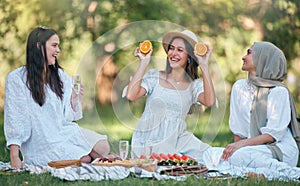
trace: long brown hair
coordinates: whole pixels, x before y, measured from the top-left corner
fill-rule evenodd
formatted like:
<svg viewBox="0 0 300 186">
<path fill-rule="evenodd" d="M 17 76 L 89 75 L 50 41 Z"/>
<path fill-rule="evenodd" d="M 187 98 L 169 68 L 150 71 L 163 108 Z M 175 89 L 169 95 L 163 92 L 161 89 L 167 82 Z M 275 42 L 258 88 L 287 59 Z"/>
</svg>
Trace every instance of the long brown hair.
<svg viewBox="0 0 300 186">
<path fill-rule="evenodd" d="M 54 65 L 48 65 L 46 46 L 46 43 L 49 38 L 57 33 L 55 30 L 43 27 L 38 27 L 31 32 L 28 37 L 26 51 L 26 63 L 27 77 L 26 84 L 28 88 L 31 92 L 31 94 L 36 103 L 38 103 L 41 107 L 45 102 L 46 98 L 45 89 L 45 85 L 48 84 L 52 91 L 61 99 L 63 98 L 63 83 L 60 78 L 58 71 L 61 67 L 59 65 L 57 59 Z"/>
<path fill-rule="evenodd" d="M 194 54 L 194 49 L 188 41 L 183 38 L 178 36 L 179 37 L 173 37 L 168 46 L 168 52 L 169 50 L 172 42 L 177 38 L 179 38 L 183 40 L 188 54 L 188 62 L 185 68 L 186 74 L 192 81 L 199 78 L 198 69 L 198 63 L 196 62 L 196 58 Z M 189 114 L 191 114 L 199 110 L 199 105 L 195 103 L 196 104 L 192 104 L 188 113 Z M 172 69 L 169 61 L 167 57 L 166 70 L 166 74 L 170 74 L 172 70 Z"/>
<path fill-rule="evenodd" d="M 190 43 L 183 38 L 178 36 L 179 37 L 173 37 L 168 46 L 168 51 L 170 50 L 171 44 L 175 39 L 179 38 L 183 40 L 188 54 L 188 62 L 185 69 L 186 73 L 190 79 L 194 80 L 199 78 L 198 69 L 198 63 L 196 62 L 196 58 L 194 54 L 194 50 Z M 172 69 L 168 60 L 168 57 L 167 59 L 166 70 L 166 74 L 167 74 L 171 73 Z"/>
</svg>

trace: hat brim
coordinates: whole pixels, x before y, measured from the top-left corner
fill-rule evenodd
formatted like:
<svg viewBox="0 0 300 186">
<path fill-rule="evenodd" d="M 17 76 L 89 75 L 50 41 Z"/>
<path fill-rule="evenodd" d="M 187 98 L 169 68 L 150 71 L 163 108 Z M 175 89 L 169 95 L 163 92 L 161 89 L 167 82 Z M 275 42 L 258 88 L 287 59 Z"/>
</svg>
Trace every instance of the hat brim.
<svg viewBox="0 0 300 186">
<path fill-rule="evenodd" d="M 163 47 L 166 53 L 168 52 L 168 47 L 171 41 L 174 37 L 180 37 L 188 41 L 188 42 L 193 48 L 196 43 L 196 41 L 190 37 L 185 34 L 184 34 L 180 32 L 169 32 L 163 36 L 162 41 Z"/>
</svg>

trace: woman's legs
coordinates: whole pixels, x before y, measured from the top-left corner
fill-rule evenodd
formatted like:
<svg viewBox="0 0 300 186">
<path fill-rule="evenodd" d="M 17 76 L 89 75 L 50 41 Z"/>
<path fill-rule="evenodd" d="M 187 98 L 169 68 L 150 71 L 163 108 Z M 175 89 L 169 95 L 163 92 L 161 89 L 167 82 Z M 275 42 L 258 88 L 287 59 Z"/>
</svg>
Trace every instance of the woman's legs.
<svg viewBox="0 0 300 186">
<path fill-rule="evenodd" d="M 229 159 L 228 162 L 232 165 L 236 167 L 240 167 L 245 172 L 251 172 L 260 173 L 264 174 L 267 178 L 271 178 L 271 179 L 275 178 L 292 179 L 300 179 L 300 168 L 291 166 L 285 162 L 281 162 L 274 158 L 273 159 L 272 152 L 264 145 L 260 145 L 258 146 L 249 146 L 238 149 Z"/>
<path fill-rule="evenodd" d="M 94 146 L 92 150 L 89 155 L 93 159 L 100 157 L 104 157 L 107 156 L 110 150 L 110 148 L 109 144 L 107 140 L 99 140 Z"/>
<path fill-rule="evenodd" d="M 94 159 L 98 158 L 99 157 L 103 157 L 107 156 L 110 150 L 110 148 L 109 144 L 107 140 L 107 137 L 108 136 L 99 134 L 91 130 L 87 129 L 81 127 L 80 130 L 81 128 L 82 133 L 86 139 L 89 143 L 90 144 L 95 144 L 92 149 L 90 153 L 87 155 L 83 156 L 80 158 L 81 162 L 85 163 L 89 163 Z"/>
<path fill-rule="evenodd" d="M 101 157 L 103 157 L 107 156 L 110 150 L 110 148 L 109 144 L 107 140 L 99 140 L 94 146 L 91 152 L 87 155 L 81 157 L 80 160 L 83 163 L 89 163 L 94 159 Z"/>
</svg>

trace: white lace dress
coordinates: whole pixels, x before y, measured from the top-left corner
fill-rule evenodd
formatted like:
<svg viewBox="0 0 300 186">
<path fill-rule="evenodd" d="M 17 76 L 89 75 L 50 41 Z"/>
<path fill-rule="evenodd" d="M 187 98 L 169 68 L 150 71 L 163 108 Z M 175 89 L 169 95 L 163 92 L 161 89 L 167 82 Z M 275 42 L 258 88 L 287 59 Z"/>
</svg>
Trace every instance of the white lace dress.
<svg viewBox="0 0 300 186">
<path fill-rule="evenodd" d="M 159 72 L 155 69 L 150 69 L 145 75 L 142 81 L 142 85 L 146 90 L 147 99 L 144 111 L 135 129 L 132 139 L 132 157 L 138 157 L 142 154 L 145 154 L 146 147 L 152 146 L 152 152 L 161 153 L 179 153 L 186 154 L 198 159 L 202 160 L 202 153 L 210 146 L 207 144 L 202 142 L 186 129 L 186 124 L 185 120 L 191 105 L 196 102 L 199 95 L 203 90 L 203 82 L 198 79 L 191 83 L 187 89 L 183 90 L 178 90 L 166 88 L 160 85 L 159 80 Z"/>
<path fill-rule="evenodd" d="M 98 140 L 107 139 L 106 135 L 101 135 L 89 130 L 81 128 L 74 122 L 82 117 L 82 112 L 80 103 L 77 109 L 79 111 L 75 112 L 71 109 L 70 99 L 72 86 L 70 77 L 62 70 L 59 71 L 60 76 L 64 84 L 64 90 L 63 100 L 60 100 L 52 90 L 47 86 L 45 87 L 46 93 L 46 101 L 43 106 L 39 106 L 33 99 L 29 90 L 26 85 L 26 72 L 25 67 L 20 67 L 9 74 L 7 78 L 5 94 L 4 119 L 4 129 L 8 149 L 11 144 L 15 144 L 21 146 L 21 151 L 24 157 L 24 162 L 28 164 L 41 166 L 46 165 L 50 161 L 56 160 L 77 159 L 84 155 L 87 155 Z"/>
</svg>

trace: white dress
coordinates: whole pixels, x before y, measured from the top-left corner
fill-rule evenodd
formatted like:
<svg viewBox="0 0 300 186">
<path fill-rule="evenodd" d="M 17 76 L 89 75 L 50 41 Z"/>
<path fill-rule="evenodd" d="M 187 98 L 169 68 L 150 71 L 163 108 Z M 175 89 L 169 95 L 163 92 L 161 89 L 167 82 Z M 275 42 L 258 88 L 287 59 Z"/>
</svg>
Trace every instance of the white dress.
<svg viewBox="0 0 300 186">
<path fill-rule="evenodd" d="M 71 107 L 70 101 L 72 86 L 70 77 L 62 70 L 59 70 L 60 77 L 64 84 L 63 91 L 64 91 L 63 100 L 59 99 L 53 91 L 47 86 L 45 87 L 46 93 L 46 100 L 43 106 L 39 106 L 33 99 L 29 90 L 26 85 L 26 71 L 25 67 L 20 67 L 9 74 L 7 78 L 5 94 L 4 119 L 4 130 L 8 149 L 11 144 L 19 145 L 24 158 L 24 162 L 28 164 L 42 166 L 46 165 L 50 161 L 56 160 L 77 159 L 89 153 L 98 140 L 107 139 L 106 135 L 101 135 L 89 130 L 81 128 L 74 122 L 82 117 L 82 113 L 81 104 L 78 104 L 77 111 L 75 113 Z"/>
<path fill-rule="evenodd" d="M 204 151 L 210 146 L 207 144 L 202 142 L 186 129 L 186 124 L 185 120 L 191 105 L 196 102 L 199 95 L 203 90 L 203 82 L 198 79 L 192 82 L 186 90 L 178 90 L 166 88 L 160 85 L 159 80 L 159 71 L 155 69 L 152 69 L 147 72 L 143 78 L 141 86 L 145 88 L 147 93 L 146 94 L 147 98 L 144 111 L 134 131 L 132 139 L 132 157 L 138 157 L 142 154 L 145 154 L 146 149 L 144 148 L 151 146 L 152 148 L 152 152 L 161 153 L 179 153 L 188 155 L 201 160 L 203 151 Z"/>
<path fill-rule="evenodd" d="M 283 162 L 285 162 L 291 166 L 296 166 L 297 164 L 299 152 L 295 141 L 288 126 L 290 122 L 291 116 L 291 112 L 289 98 L 289 94 L 286 88 L 282 87 L 275 87 L 270 90 L 268 97 L 267 114 L 267 123 L 265 127 L 261 128 L 262 134 L 268 134 L 272 136 L 276 141 L 276 145 L 280 148 L 283 154 Z M 245 79 L 241 80 L 238 80 L 234 85 L 232 89 L 230 107 L 230 112 L 229 125 L 232 132 L 237 135 L 244 138 L 250 138 L 250 111 L 254 93 L 255 89 L 255 86 L 251 85 L 249 81 Z M 256 155 L 255 149 L 265 149 L 264 154 L 272 155 L 271 151 L 264 145 L 258 145 L 260 146 L 249 147 L 254 151 L 248 155 L 251 156 L 255 153 Z"/>
<path fill-rule="evenodd" d="M 241 148 L 234 152 L 232 156 L 226 161 L 222 160 L 221 158 L 224 148 L 210 147 L 204 154 L 204 161 L 207 167 L 217 168 L 220 172 L 238 176 L 243 176 L 249 172 L 262 173 L 269 179 L 283 179 L 287 180 L 300 178 L 300 168 L 296 167 L 299 155 L 299 151 L 290 131 L 288 127 L 290 120 L 291 113 L 289 99 L 289 94 L 286 88 L 282 87 L 275 87 L 270 90 L 268 97 L 267 114 L 267 125 L 260 130 L 264 134 L 269 134 L 276 139 L 276 143 L 283 153 L 283 162 L 278 161 L 277 159 L 273 158 L 271 150 L 265 145 L 247 146 Z M 256 88 L 245 79 L 237 81 L 233 86 L 231 95 L 230 108 L 230 114 L 229 123 L 231 131 L 235 134 L 245 138 L 250 138 L 250 111 L 254 93 Z"/>
</svg>

